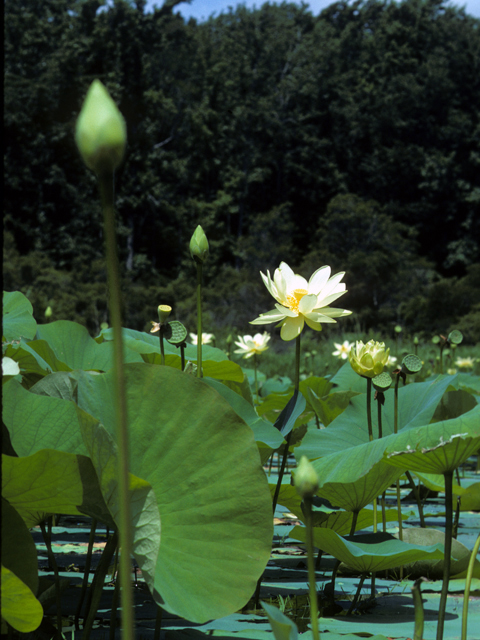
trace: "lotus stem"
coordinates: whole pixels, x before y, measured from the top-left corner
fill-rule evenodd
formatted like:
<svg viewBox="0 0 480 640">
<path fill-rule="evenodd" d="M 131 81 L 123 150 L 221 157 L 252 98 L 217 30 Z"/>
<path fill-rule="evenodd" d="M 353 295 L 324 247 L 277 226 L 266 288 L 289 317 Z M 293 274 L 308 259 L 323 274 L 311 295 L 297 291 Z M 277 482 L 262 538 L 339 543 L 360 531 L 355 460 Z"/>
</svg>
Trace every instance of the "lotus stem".
<svg viewBox="0 0 480 640">
<path fill-rule="evenodd" d="M 409 482 L 412 488 L 417 504 L 419 513 L 421 529 L 426 527 L 424 516 L 423 507 L 420 496 L 419 492 L 418 487 L 415 483 L 413 478 L 409 471 L 406 471 L 406 475 Z"/>
<path fill-rule="evenodd" d="M 97 523 L 97 521 L 94 517 L 92 520 L 90 532 L 86 559 L 85 564 L 85 568 L 80 597 L 77 607 L 75 617 L 75 629 L 80 631 L 79 619 L 81 614 L 81 610 L 85 597 L 88 585 L 88 580 L 91 564 L 95 534 Z"/>
<path fill-rule="evenodd" d="M 450 572 L 451 559 L 452 537 L 452 528 L 453 504 L 452 506 L 453 493 L 452 489 L 453 485 L 453 471 L 448 471 L 444 473 L 445 489 L 445 511 L 446 515 L 445 530 L 444 560 L 443 581 L 439 609 L 436 640 L 443 640 L 443 635 L 447 600 Z"/>
<path fill-rule="evenodd" d="M 366 575 L 367 574 L 361 574 L 361 575 L 358 587 L 353 600 L 351 604 L 347 613 L 347 617 L 351 615 L 355 607 L 360 595 L 361 589 L 363 585 Z"/>
<path fill-rule="evenodd" d="M 422 597 L 420 586 L 424 579 L 425 578 L 418 578 L 415 582 L 412 588 L 412 594 L 414 602 L 415 620 L 414 636 L 413 640 L 423 640 L 424 622 L 424 613 Z"/>
<path fill-rule="evenodd" d="M 466 582 L 464 596 L 462 616 L 462 629 L 461 640 L 467 640 L 467 632 L 468 610 L 470 588 L 473 575 L 474 566 L 477 554 L 479 550 L 480 544 L 480 534 L 477 538 L 470 557 L 467 571 Z"/>
<path fill-rule="evenodd" d="M 165 365 L 165 357 L 164 340 L 164 336 L 165 328 L 163 324 L 164 323 L 161 323 L 159 333 L 160 348 L 161 358 L 161 365 Z"/>
<path fill-rule="evenodd" d="M 307 563 L 308 567 L 309 585 L 310 609 L 310 616 L 312 628 L 312 632 L 313 640 L 319 640 L 320 637 L 318 623 L 318 606 L 316 584 L 314 553 L 313 536 L 312 507 L 312 498 L 309 496 L 305 496 L 304 501 L 305 506 L 306 528 Z"/>
<path fill-rule="evenodd" d="M 254 379 L 255 385 L 256 399 L 257 405 L 259 402 L 258 386 L 257 373 L 257 355 L 255 352 L 253 356 L 254 372 Z"/>
<path fill-rule="evenodd" d="M 198 261 L 196 262 L 197 274 L 197 377 L 202 379 L 202 307 L 202 270 L 203 266 L 202 262 Z"/>
<path fill-rule="evenodd" d="M 120 569 L 123 633 L 124 640 L 134 640 L 134 615 L 132 591 L 130 581 L 130 575 L 132 544 L 131 517 L 129 485 L 128 440 L 128 428 L 122 332 L 120 274 L 117 251 L 114 206 L 114 173 L 110 172 L 99 175 L 99 185 L 104 221 L 110 318 L 113 331 L 116 424 L 118 453 L 117 474 L 120 513 L 118 523 L 122 553 L 120 559 Z"/>
<path fill-rule="evenodd" d="M 372 422 L 371 407 L 372 385 L 372 379 L 367 377 L 367 421 L 369 437 L 369 441 L 373 441 L 373 433 Z"/>
<path fill-rule="evenodd" d="M 58 568 L 52 547 L 51 533 L 52 525 L 52 515 L 47 519 L 48 525 L 48 533 L 45 527 L 45 523 L 41 521 L 40 525 L 47 549 L 47 551 L 49 562 L 54 572 L 56 603 L 57 629 L 55 637 L 61 639 L 62 637 L 62 619 L 60 595 L 60 581 Z"/>
<path fill-rule="evenodd" d="M 84 623 L 82 640 L 89 640 L 90 635 L 95 617 L 100 601 L 103 589 L 106 574 L 115 550 L 118 546 L 119 536 L 118 531 L 115 531 L 109 539 L 108 539 L 97 568 L 90 589 L 89 600 L 87 604 L 88 612 Z M 123 629 L 123 638 L 125 638 L 125 629 Z M 125 620 L 124 615 L 122 611 L 122 620 Z"/>
</svg>

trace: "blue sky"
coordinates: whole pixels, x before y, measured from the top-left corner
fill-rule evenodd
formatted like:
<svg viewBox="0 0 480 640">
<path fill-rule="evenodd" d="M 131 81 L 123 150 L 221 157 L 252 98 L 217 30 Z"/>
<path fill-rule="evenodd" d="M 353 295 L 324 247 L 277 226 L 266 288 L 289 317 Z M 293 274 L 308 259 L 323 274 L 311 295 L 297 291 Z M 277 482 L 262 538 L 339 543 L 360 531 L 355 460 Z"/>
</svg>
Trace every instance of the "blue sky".
<svg viewBox="0 0 480 640">
<path fill-rule="evenodd" d="M 263 0 L 245 0 L 243 3 L 236 0 L 193 0 L 190 4 L 186 2 L 180 4 L 175 7 L 174 12 L 178 11 L 186 18 L 193 17 L 199 20 L 205 19 L 214 13 L 217 15 L 223 11 L 227 11 L 229 6 L 235 7 L 238 4 L 245 4 L 249 7 L 259 7 L 264 3 Z M 450 4 L 460 6 L 465 6 L 467 13 L 476 17 L 480 18 L 480 0 L 451 0 Z M 323 9 L 333 2 L 331 0 L 311 0 L 308 3 L 313 14 L 316 15 Z M 164 0 L 147 0 L 146 10 L 152 9 L 155 5 L 161 7 Z"/>
</svg>

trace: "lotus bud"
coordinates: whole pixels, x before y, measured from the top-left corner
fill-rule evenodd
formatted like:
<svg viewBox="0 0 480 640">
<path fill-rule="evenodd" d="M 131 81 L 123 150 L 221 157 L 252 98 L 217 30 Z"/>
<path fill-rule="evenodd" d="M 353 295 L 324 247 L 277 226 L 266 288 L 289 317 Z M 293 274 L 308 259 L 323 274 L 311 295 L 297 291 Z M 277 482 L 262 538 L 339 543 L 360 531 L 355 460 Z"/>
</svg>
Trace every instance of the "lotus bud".
<svg viewBox="0 0 480 640">
<path fill-rule="evenodd" d="M 390 349 L 385 349 L 385 344 L 371 340 L 365 344 L 361 341 L 357 341 L 350 351 L 348 357 L 350 363 L 355 372 L 363 377 L 372 378 L 382 373 L 384 368 L 388 361 Z"/>
<path fill-rule="evenodd" d="M 194 261 L 198 263 L 203 264 L 207 258 L 209 254 L 209 246 L 207 238 L 201 226 L 198 225 L 190 241 L 190 252 L 192 257 Z"/>
<path fill-rule="evenodd" d="M 158 307 L 158 311 L 159 323 L 161 324 L 165 323 L 169 316 L 170 316 L 172 309 L 169 305 L 159 305 Z"/>
<path fill-rule="evenodd" d="M 53 314 L 53 311 L 51 306 L 48 306 L 45 311 L 45 318 L 49 319 Z"/>
<path fill-rule="evenodd" d="M 297 491 L 302 498 L 313 496 L 317 490 L 319 485 L 319 481 L 317 473 L 312 465 L 306 456 L 302 456 L 299 464 L 295 472 L 294 481 Z"/>
<path fill-rule="evenodd" d="M 77 146 L 86 165 L 97 174 L 109 173 L 114 171 L 123 160 L 126 143 L 126 127 L 125 120 L 103 84 L 97 78 L 90 86 L 76 124 L 75 138 Z"/>
</svg>

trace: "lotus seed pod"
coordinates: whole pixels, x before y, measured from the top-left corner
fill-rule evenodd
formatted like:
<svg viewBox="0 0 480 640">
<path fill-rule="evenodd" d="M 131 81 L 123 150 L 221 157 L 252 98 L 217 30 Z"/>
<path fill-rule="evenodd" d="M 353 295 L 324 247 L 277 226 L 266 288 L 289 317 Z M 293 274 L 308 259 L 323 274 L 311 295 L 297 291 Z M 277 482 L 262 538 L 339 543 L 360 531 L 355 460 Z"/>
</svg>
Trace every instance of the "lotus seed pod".
<svg viewBox="0 0 480 640">
<path fill-rule="evenodd" d="M 209 254 L 209 246 L 207 238 L 201 226 L 198 225 L 190 241 L 190 252 L 192 257 L 194 261 L 201 264 L 205 262 Z"/>
<path fill-rule="evenodd" d="M 463 336 L 461 332 L 457 330 L 454 330 L 448 334 L 448 341 L 452 344 L 458 345 L 459 344 L 463 341 Z"/>
<path fill-rule="evenodd" d="M 168 323 L 167 328 L 170 332 L 170 335 L 167 334 L 166 337 L 167 341 L 171 344 L 178 346 L 186 342 L 187 334 L 187 330 L 181 322 L 175 320 Z"/>
<path fill-rule="evenodd" d="M 126 145 L 126 127 L 125 120 L 103 84 L 97 78 L 90 86 L 76 124 L 75 138 L 77 146 L 86 165 L 97 174 L 109 173 L 114 171 L 119 166 L 123 159 Z"/>
<path fill-rule="evenodd" d="M 162 324 L 167 320 L 171 313 L 172 309 L 173 308 L 168 305 L 159 305 L 158 307 L 158 311 L 159 323 Z"/>
<path fill-rule="evenodd" d="M 405 356 L 402 362 L 402 370 L 409 375 L 413 375 L 417 373 L 421 370 L 422 366 L 422 362 L 418 356 L 412 354 Z"/>
<path fill-rule="evenodd" d="M 389 389 L 392 383 L 392 377 L 386 372 L 384 372 L 379 375 L 374 377 L 372 380 L 372 385 L 376 391 L 384 392 Z"/>
<path fill-rule="evenodd" d="M 294 480 L 297 491 L 302 498 L 313 496 L 317 490 L 319 485 L 319 481 L 317 473 L 312 465 L 306 456 L 302 456 L 299 464 L 295 472 Z"/>
</svg>

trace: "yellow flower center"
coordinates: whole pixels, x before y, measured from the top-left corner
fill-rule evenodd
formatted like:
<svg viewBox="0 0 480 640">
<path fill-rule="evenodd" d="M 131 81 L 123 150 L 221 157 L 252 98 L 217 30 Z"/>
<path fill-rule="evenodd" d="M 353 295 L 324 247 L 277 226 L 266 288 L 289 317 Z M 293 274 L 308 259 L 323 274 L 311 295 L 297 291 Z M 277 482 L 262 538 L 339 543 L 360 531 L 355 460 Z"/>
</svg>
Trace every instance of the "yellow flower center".
<svg viewBox="0 0 480 640">
<path fill-rule="evenodd" d="M 304 289 L 297 289 L 293 291 L 293 295 L 289 294 L 287 296 L 287 306 L 293 311 L 299 314 L 299 305 L 300 301 L 303 297 L 303 296 L 308 294 L 308 291 Z"/>
</svg>

